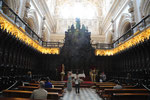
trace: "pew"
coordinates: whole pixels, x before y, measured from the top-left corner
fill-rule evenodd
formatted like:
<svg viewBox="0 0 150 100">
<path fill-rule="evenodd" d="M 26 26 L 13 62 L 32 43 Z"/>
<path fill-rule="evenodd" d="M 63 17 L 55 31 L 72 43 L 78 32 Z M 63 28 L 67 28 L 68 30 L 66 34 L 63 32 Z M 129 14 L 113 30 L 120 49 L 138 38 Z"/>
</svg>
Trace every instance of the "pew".
<svg viewBox="0 0 150 100">
<path fill-rule="evenodd" d="M 112 98 L 112 100 L 150 100 L 150 93 L 113 93 Z"/>
<path fill-rule="evenodd" d="M 19 86 L 18 88 L 19 90 L 32 91 L 36 89 L 38 89 L 38 87 L 30 86 Z M 60 94 L 64 93 L 63 92 L 62 88 L 44 88 L 49 92 L 58 92 Z"/>
<path fill-rule="evenodd" d="M 105 88 L 106 89 L 113 89 L 114 86 L 98 86 L 100 87 L 96 88 L 96 92 L 97 90 L 98 94 L 102 95 L 100 94 L 103 93 Z M 135 88 L 135 86 L 123 86 L 124 89 L 129 88 Z"/>
<path fill-rule="evenodd" d="M 39 84 L 34 83 L 30 83 L 28 84 L 24 84 L 27 86 L 36 86 L 36 88 Z M 54 85 L 54 88 L 60 88 L 64 89 L 65 86 L 63 85 Z"/>
<path fill-rule="evenodd" d="M 95 86 L 96 84 L 96 91 L 98 92 L 99 91 L 99 87 L 102 86 L 115 86 L 116 84 L 112 82 L 104 82 L 102 83 L 96 82 Z"/>
<path fill-rule="evenodd" d="M 115 93 L 148 93 L 148 90 L 144 89 L 104 89 L 104 92 L 100 95 L 104 98 L 111 98 L 114 92 Z"/>
<path fill-rule="evenodd" d="M 52 81 L 50 82 L 54 85 L 65 85 L 67 83 L 63 81 Z M 40 82 L 35 82 L 35 84 L 39 83 Z M 42 81 L 44 81 L 43 79 Z"/>
<path fill-rule="evenodd" d="M 116 84 L 113 82 L 95 82 L 95 84 Z"/>
<path fill-rule="evenodd" d="M 114 86 L 99 86 L 99 90 L 109 89 L 113 89 Z M 135 86 L 123 86 L 123 88 L 135 88 Z"/>
<path fill-rule="evenodd" d="M 103 82 L 105 83 L 96 83 L 96 86 L 103 86 L 101 85 L 108 86 L 113 86 L 117 84 L 113 83 L 107 83 Z"/>
<path fill-rule="evenodd" d="M 148 90 L 146 89 L 104 89 L 104 92 L 108 94 L 117 93 L 139 93 L 148 92 Z"/>
<path fill-rule="evenodd" d="M 4 90 L 3 93 L 4 96 L 7 97 L 17 97 L 26 98 L 30 98 L 30 97 L 32 93 L 32 91 L 28 91 L 14 90 Z M 59 94 L 56 92 L 48 92 L 48 97 L 46 98 L 53 100 L 58 100 L 59 98 Z"/>
<path fill-rule="evenodd" d="M 37 99 L 30 99 L 30 98 L 13 98 L 13 97 L 1 97 L 0 100 L 37 100 Z M 48 99 L 43 99 L 43 100 L 48 100 Z M 38 100 L 39 100 L 39 99 Z"/>
</svg>

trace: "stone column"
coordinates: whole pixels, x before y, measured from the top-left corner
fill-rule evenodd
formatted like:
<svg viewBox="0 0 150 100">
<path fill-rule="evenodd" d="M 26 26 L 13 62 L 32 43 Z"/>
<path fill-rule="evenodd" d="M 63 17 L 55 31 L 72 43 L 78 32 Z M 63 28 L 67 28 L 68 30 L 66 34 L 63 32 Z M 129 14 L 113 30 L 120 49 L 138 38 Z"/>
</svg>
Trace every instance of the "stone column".
<svg viewBox="0 0 150 100">
<path fill-rule="evenodd" d="M 41 30 L 42 28 L 41 32 L 41 36 L 42 40 L 46 41 L 44 40 L 46 40 L 45 37 L 44 33 L 45 29 L 45 24 L 44 26 L 46 18 L 45 15 L 42 20 L 41 26 L 42 26 Z"/>
<path fill-rule="evenodd" d="M 131 0 L 129 2 L 129 9 L 128 10 L 131 15 L 131 27 L 132 27 L 136 24 L 135 19 L 134 10 L 133 1 Z M 136 31 L 136 29 L 134 29 L 133 32 L 134 34 Z"/>
<path fill-rule="evenodd" d="M 28 12 L 31 6 L 30 4 L 30 0 L 27 0 L 25 6 L 24 15 L 23 19 L 26 23 L 28 19 Z M 25 25 L 23 25 L 22 28 L 25 29 Z"/>
<path fill-rule="evenodd" d="M 131 19 L 132 19 L 131 25 L 133 26 L 137 23 L 135 21 L 134 10 L 133 1 L 131 0 L 129 2 L 129 9 L 128 10 L 131 15 Z"/>
<path fill-rule="evenodd" d="M 3 12 L 2 9 L 2 0 L 0 0 L 0 11 Z"/>
</svg>

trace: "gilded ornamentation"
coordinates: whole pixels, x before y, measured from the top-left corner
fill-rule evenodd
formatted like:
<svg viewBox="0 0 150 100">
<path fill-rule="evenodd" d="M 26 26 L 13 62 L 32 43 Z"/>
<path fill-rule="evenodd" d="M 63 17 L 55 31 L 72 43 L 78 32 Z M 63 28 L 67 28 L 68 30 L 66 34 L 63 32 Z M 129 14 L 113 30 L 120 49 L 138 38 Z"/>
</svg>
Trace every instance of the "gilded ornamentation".
<svg viewBox="0 0 150 100">
<path fill-rule="evenodd" d="M 138 30 L 134 35 L 136 36 L 123 43 L 120 43 L 119 46 L 113 49 L 105 50 L 98 49 L 95 51 L 95 55 L 99 56 L 97 55 L 104 56 L 108 56 L 113 55 L 128 48 L 132 47 L 132 46 L 137 44 L 141 42 L 144 42 L 144 40 L 148 40 L 150 36 L 150 28 L 149 28 L 145 30 L 140 33 L 139 32 Z"/>
<path fill-rule="evenodd" d="M 10 34 L 23 41 L 27 44 L 31 46 L 39 51 L 44 54 L 59 54 L 59 48 L 50 48 L 42 47 L 39 43 L 38 41 L 35 41 L 31 39 L 31 38 L 26 35 L 25 36 L 25 31 L 24 29 L 20 27 L 20 28 L 16 26 L 10 22 L 1 15 L 0 16 L 0 21 L 1 29 L 6 29 L 6 31 Z M 124 42 L 119 44 L 120 45 L 115 48 L 106 50 L 99 49 L 95 50 L 95 55 L 106 56 L 114 55 L 115 54 L 128 48 L 132 47 L 132 46 L 144 41 L 145 40 L 149 39 L 150 35 L 150 28 L 149 28 L 145 30 L 140 33 L 140 31 L 138 31 L 135 33 L 134 34 L 135 37 L 132 38 L 127 41 Z"/>
<path fill-rule="evenodd" d="M 35 41 L 33 40 L 25 34 L 25 30 L 21 27 L 18 27 L 13 24 L 6 19 L 1 15 L 0 16 L 0 21 L 1 29 L 5 30 L 10 34 L 16 37 L 17 38 L 18 38 L 27 44 L 31 46 L 39 51 L 44 54 L 59 54 L 59 48 L 46 48 L 41 46 L 38 41 Z"/>
</svg>

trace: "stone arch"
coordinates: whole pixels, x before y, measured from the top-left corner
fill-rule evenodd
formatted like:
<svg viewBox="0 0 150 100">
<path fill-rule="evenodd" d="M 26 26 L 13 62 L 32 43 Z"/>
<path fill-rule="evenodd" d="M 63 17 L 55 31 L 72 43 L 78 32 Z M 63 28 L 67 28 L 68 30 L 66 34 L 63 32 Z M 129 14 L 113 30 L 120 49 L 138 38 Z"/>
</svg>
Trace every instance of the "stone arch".
<svg viewBox="0 0 150 100">
<path fill-rule="evenodd" d="M 106 34 L 105 43 L 111 44 L 112 42 L 112 37 L 113 39 L 112 35 L 112 31 L 109 31 L 107 35 Z"/>
<path fill-rule="evenodd" d="M 26 20 L 27 23 L 31 28 L 34 32 L 38 34 L 39 30 L 39 23 L 37 13 L 36 14 L 35 10 L 31 9 L 31 11 L 30 9 L 27 15 L 28 17 Z"/>
<path fill-rule="evenodd" d="M 141 13 L 141 17 L 148 16 L 146 15 L 150 14 L 150 1 L 148 0 L 141 0 L 140 9 Z"/>
<path fill-rule="evenodd" d="M 121 17 L 119 22 L 118 31 L 117 31 L 119 35 L 119 37 L 120 37 L 126 33 L 132 26 L 131 27 L 131 22 L 132 20 L 130 14 L 126 13 L 124 13 Z M 131 30 L 130 33 L 128 36 L 124 36 L 126 37 L 121 40 L 123 40 L 132 35 L 132 34 Z"/>
<path fill-rule="evenodd" d="M 20 5 L 20 0 L 4 0 L 4 1 L 9 7 L 10 8 L 16 13 L 18 14 L 19 9 Z M 9 11 L 7 7 L 3 4 L 2 7 L 3 13 L 7 15 L 10 19 L 14 20 L 15 19 L 15 15 L 13 14 L 11 14 L 13 13 Z"/>
<path fill-rule="evenodd" d="M 20 0 L 4 0 L 4 1 L 15 13 L 19 13 L 18 12 L 20 5 Z"/>
</svg>

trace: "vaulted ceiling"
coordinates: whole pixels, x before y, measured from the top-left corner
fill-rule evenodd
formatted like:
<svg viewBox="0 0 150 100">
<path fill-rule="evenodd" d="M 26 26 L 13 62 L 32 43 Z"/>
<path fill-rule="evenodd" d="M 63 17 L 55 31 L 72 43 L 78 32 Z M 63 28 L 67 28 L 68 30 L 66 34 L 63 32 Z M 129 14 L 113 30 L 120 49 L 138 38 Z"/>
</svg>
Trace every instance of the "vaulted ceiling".
<svg viewBox="0 0 150 100">
<path fill-rule="evenodd" d="M 59 35 L 64 35 L 65 32 L 68 28 L 68 26 L 72 26 L 70 25 L 75 24 L 75 18 L 80 18 L 81 20 L 81 24 L 83 24 L 88 27 L 88 28 L 91 33 L 93 37 L 94 35 L 97 39 L 98 38 L 97 36 L 102 36 L 102 38 L 103 38 L 101 31 L 101 24 L 103 20 L 106 13 L 106 9 L 110 8 L 110 5 L 107 4 L 109 4 L 116 0 L 44 0 L 46 1 L 49 8 L 51 14 L 54 18 L 56 22 L 56 31 L 55 33 Z"/>
</svg>

